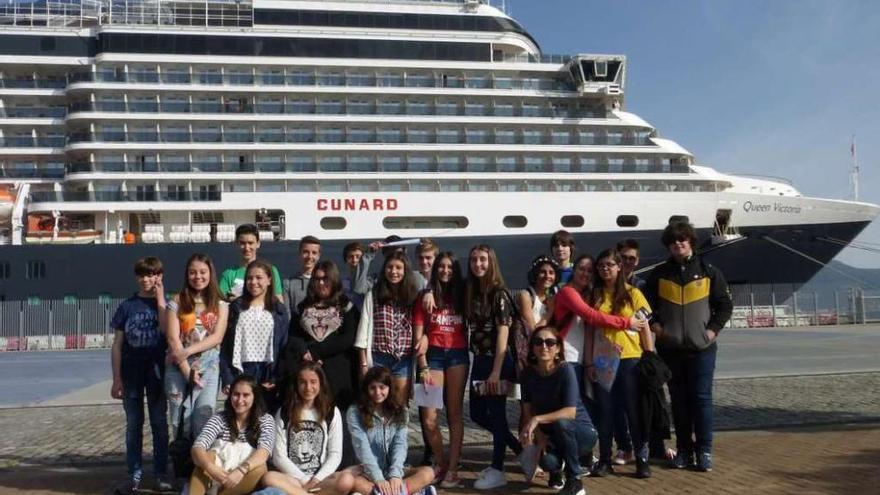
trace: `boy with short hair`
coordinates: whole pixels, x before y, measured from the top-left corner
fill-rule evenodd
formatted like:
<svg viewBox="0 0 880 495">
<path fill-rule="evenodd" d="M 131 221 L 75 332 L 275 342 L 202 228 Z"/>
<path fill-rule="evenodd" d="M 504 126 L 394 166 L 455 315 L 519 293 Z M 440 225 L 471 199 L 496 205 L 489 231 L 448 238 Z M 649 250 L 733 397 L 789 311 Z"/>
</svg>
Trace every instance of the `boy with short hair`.
<svg viewBox="0 0 880 495">
<path fill-rule="evenodd" d="M 639 252 L 640 248 L 638 241 L 630 238 L 621 241 L 617 243 L 616 248 L 623 262 L 621 269 L 625 280 L 632 286 L 637 288 L 641 291 L 645 291 L 646 280 L 640 277 L 634 273 L 639 264 L 640 258 Z"/>
<path fill-rule="evenodd" d="M 552 235 L 550 241 L 551 255 L 555 261 L 559 264 L 559 279 L 556 286 L 561 287 L 568 283 L 573 273 L 573 265 L 572 260 L 574 259 L 576 248 L 573 236 L 567 231 L 563 230 L 559 230 Z"/>
<path fill-rule="evenodd" d="M 153 456 L 156 487 L 160 492 L 172 489 L 167 473 L 168 449 L 167 403 L 163 385 L 164 379 L 166 345 L 165 336 L 165 300 L 162 262 L 154 257 L 146 257 L 138 260 L 133 266 L 139 291 L 119 305 L 110 323 L 110 327 L 114 330 L 114 340 L 111 353 L 111 361 L 113 377 L 111 397 L 122 400 L 126 418 L 126 461 L 129 479 L 117 492 L 132 493 L 140 489 L 143 478 L 142 459 L 142 443 L 144 418 L 143 403 L 146 395 L 153 441 Z"/>
<path fill-rule="evenodd" d="M 301 271 L 292 278 L 285 280 L 283 287 L 284 301 L 288 308 L 292 316 L 298 313 L 298 305 L 306 298 L 308 287 L 313 270 L 320 258 L 321 252 L 321 244 L 319 239 L 314 236 L 308 235 L 301 238 L 299 246 L 299 254 L 301 266 Z"/>
<path fill-rule="evenodd" d="M 426 285 L 430 279 L 431 273 L 434 261 L 439 253 L 439 247 L 431 238 L 422 238 L 416 249 L 416 265 L 417 271 L 421 276 L 425 282 Z"/>
<path fill-rule="evenodd" d="M 348 269 L 342 281 L 343 289 L 344 293 L 360 312 L 362 308 L 364 296 L 355 292 L 354 287 L 358 268 L 365 250 L 361 243 L 356 241 L 347 244 L 344 248 L 343 253 L 343 258 Z"/>
<path fill-rule="evenodd" d="M 222 272 L 219 282 L 220 292 L 230 301 L 240 297 L 243 291 L 246 268 L 249 263 L 257 259 L 257 254 L 261 244 L 257 227 L 253 224 L 244 224 L 237 227 L 235 234 L 237 244 L 241 253 L 241 260 L 239 266 L 228 268 Z M 277 269 L 273 264 L 272 269 L 274 295 L 278 300 L 282 300 L 282 284 L 280 275 Z"/>
</svg>

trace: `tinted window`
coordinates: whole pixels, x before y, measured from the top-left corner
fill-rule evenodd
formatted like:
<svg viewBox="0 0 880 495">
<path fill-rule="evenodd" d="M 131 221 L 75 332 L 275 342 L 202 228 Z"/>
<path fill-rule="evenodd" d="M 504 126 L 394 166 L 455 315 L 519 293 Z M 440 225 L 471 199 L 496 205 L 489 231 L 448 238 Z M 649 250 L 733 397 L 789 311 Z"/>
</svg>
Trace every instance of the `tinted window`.
<svg viewBox="0 0 880 495">
<path fill-rule="evenodd" d="M 562 217 L 560 222 L 563 227 L 570 228 L 582 227 L 586 223 L 583 217 L 579 215 L 567 215 Z"/>
<path fill-rule="evenodd" d="M 510 228 L 524 228 L 527 224 L 527 219 L 525 216 L 515 215 L 510 216 L 505 216 L 503 220 L 503 226 Z"/>
<path fill-rule="evenodd" d="M 637 216 L 633 215 L 622 215 L 617 217 L 617 225 L 621 227 L 634 227 L 638 226 L 639 220 Z"/>
</svg>

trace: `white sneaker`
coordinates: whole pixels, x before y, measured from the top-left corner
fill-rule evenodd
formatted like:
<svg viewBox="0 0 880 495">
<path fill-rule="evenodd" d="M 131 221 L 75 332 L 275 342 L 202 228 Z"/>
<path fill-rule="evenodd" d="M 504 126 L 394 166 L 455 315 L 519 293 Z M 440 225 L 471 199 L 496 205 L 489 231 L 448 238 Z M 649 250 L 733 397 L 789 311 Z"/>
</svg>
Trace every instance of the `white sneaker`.
<svg viewBox="0 0 880 495">
<path fill-rule="evenodd" d="M 531 444 L 523 448 L 523 449 L 518 458 L 519 463 L 525 476 L 526 482 L 531 483 L 535 476 L 537 469 L 539 451 L 537 445 Z"/>
<path fill-rule="evenodd" d="M 474 484 L 474 488 L 481 490 L 488 490 L 505 486 L 507 483 L 504 473 L 492 467 L 489 467 L 482 471 Z"/>
</svg>

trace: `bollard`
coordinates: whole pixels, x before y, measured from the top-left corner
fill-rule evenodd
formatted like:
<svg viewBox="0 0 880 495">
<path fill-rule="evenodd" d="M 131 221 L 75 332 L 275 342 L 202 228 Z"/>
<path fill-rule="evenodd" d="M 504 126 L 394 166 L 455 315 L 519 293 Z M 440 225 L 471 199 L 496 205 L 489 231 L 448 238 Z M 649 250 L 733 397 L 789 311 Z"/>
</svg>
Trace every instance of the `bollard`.
<svg viewBox="0 0 880 495">
<path fill-rule="evenodd" d="M 864 290 L 860 288 L 859 291 L 860 304 L 861 314 L 861 323 L 864 324 L 867 322 L 866 317 L 865 299 L 864 294 Z"/>
</svg>

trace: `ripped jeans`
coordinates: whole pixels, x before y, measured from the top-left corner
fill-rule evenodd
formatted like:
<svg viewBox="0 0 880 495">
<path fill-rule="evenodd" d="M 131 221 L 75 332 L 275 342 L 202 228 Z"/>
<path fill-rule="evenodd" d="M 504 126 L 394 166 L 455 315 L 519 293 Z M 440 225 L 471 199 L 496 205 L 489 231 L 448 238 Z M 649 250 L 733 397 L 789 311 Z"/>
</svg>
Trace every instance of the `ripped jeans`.
<svg viewBox="0 0 880 495">
<path fill-rule="evenodd" d="M 183 401 L 188 377 L 183 376 L 178 366 L 170 364 L 166 367 L 165 380 L 165 389 L 169 407 L 169 418 L 175 437 L 180 419 L 180 409 L 184 406 L 184 434 L 190 433 L 190 420 L 192 416 L 192 438 L 196 438 L 210 417 L 214 414 L 220 384 L 219 373 L 219 349 L 212 349 L 202 353 L 197 357 L 190 358 L 190 364 L 198 359 L 199 364 L 199 371 L 202 387 L 194 387 L 191 398 Z"/>
</svg>

